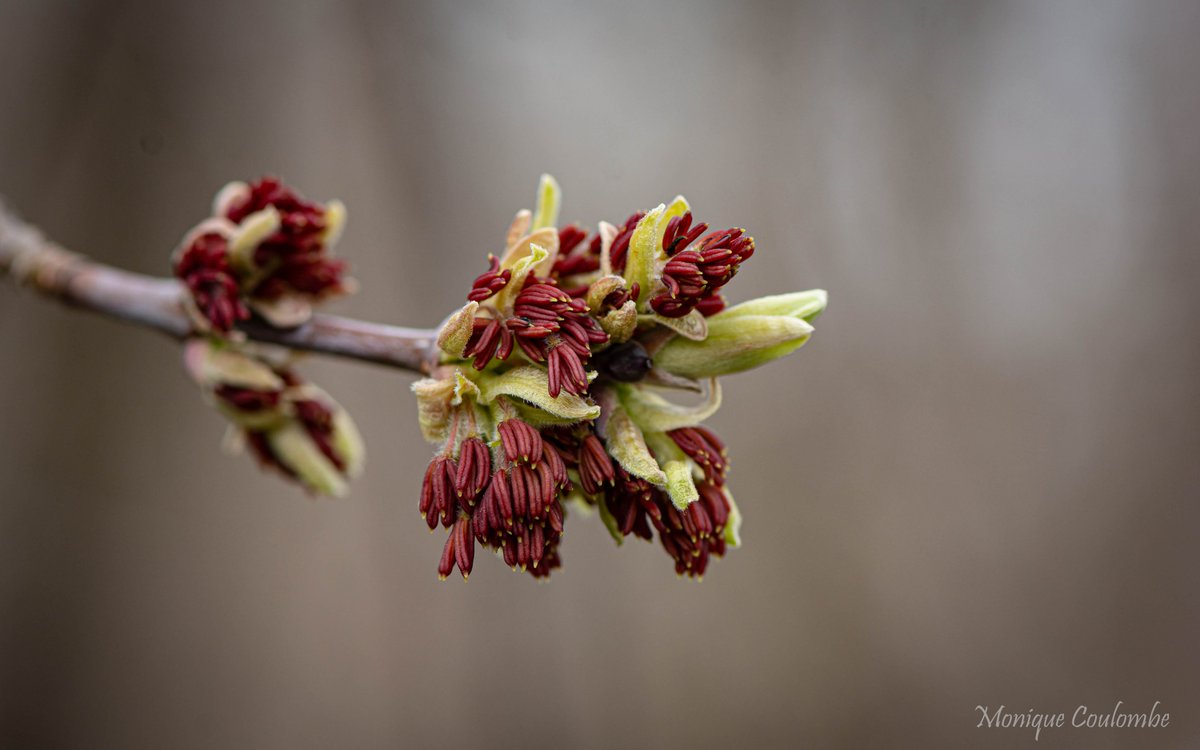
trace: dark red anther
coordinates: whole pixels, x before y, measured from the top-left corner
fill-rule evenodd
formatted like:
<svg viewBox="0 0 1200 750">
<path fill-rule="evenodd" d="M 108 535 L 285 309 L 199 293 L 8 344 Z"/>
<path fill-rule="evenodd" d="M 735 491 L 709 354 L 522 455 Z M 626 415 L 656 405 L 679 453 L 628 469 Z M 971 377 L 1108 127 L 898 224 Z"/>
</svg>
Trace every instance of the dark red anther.
<svg viewBox="0 0 1200 750">
<path fill-rule="evenodd" d="M 443 580 L 447 578 L 453 570 L 455 565 L 455 544 L 454 535 L 450 533 L 447 537 L 438 566 L 438 572 L 439 578 Z"/>
<path fill-rule="evenodd" d="M 491 474 L 490 454 L 485 443 L 477 437 L 472 437 L 464 440 L 460 448 L 459 458 L 455 480 L 455 489 L 459 497 L 463 497 L 468 503 L 472 503 L 486 485 Z"/>
<path fill-rule="evenodd" d="M 516 463 L 522 461 L 535 464 L 539 461 L 543 453 L 543 443 L 539 432 L 529 424 L 518 418 L 510 418 L 500 422 L 497 427 L 505 454 L 509 461 Z"/>
<path fill-rule="evenodd" d="M 481 302 L 493 296 L 506 286 L 511 279 L 512 273 L 510 269 L 500 269 L 500 261 L 496 256 L 489 254 L 489 269 L 476 278 L 468 295 L 469 301 Z"/>
<path fill-rule="evenodd" d="M 280 392 L 276 390 L 270 391 L 259 391 L 226 384 L 223 384 L 214 389 L 214 395 L 239 410 L 245 412 L 256 412 L 274 408 L 278 405 L 280 398 Z"/>
<path fill-rule="evenodd" d="M 502 533 L 505 526 L 504 520 L 500 513 L 499 506 L 493 488 L 494 483 L 490 481 L 488 485 L 482 493 L 478 505 L 473 512 L 473 522 L 477 537 L 483 544 L 487 545 L 494 535 Z"/>
<path fill-rule="evenodd" d="M 614 271 L 619 272 L 623 271 L 625 267 L 632 233 L 641 219 L 645 216 L 645 212 L 637 212 L 630 216 L 619 229 L 609 250 L 611 264 Z"/>
<path fill-rule="evenodd" d="M 420 516 L 425 519 L 430 529 L 436 528 L 438 521 L 438 515 L 435 509 L 436 501 L 434 487 L 440 480 L 443 474 L 443 469 L 437 457 L 427 465 L 427 467 L 422 484 L 419 505 Z"/>
<path fill-rule="evenodd" d="M 515 534 L 516 540 L 517 563 L 523 569 L 528 567 L 529 561 L 529 546 L 530 540 L 528 528 L 522 525 Z"/>
<path fill-rule="evenodd" d="M 277 456 L 266 437 L 265 433 L 259 432 L 246 432 L 246 438 L 249 449 L 262 466 L 274 468 L 288 477 L 296 478 L 295 472 Z"/>
<path fill-rule="evenodd" d="M 681 317 L 702 306 L 702 314 L 711 315 L 723 308 L 725 301 L 706 303 L 737 273 L 739 266 L 754 254 L 754 241 L 741 229 L 731 229 L 712 232 L 698 239 L 694 238 L 695 229 L 707 226 L 702 224 L 685 232 L 682 219 L 676 225 L 672 219 L 674 235 L 670 239 L 673 255 L 663 268 L 662 280 L 666 290 L 650 300 L 651 308 L 664 317 Z M 669 239 L 664 234 L 664 249 Z"/>
<path fill-rule="evenodd" d="M 555 489 L 565 489 L 569 484 L 569 479 L 566 467 L 559 451 L 548 442 L 543 441 L 543 465 L 547 474 L 554 484 Z"/>
<path fill-rule="evenodd" d="M 494 508 L 491 499 L 490 485 L 483 490 L 476 505 L 472 510 L 472 530 L 477 540 L 482 544 L 487 545 L 491 531 L 498 528 L 499 524 L 493 524 Z"/>
<path fill-rule="evenodd" d="M 586 302 L 545 280 L 530 278 L 514 302 L 513 315 L 505 321 L 505 329 L 512 335 L 527 357 L 534 362 L 547 365 L 550 395 L 557 397 L 562 390 L 580 395 L 588 390 L 584 363 L 590 355 L 592 345 L 606 342 L 609 338 L 596 320 L 589 315 Z"/>
<path fill-rule="evenodd" d="M 637 498 L 648 518 L 657 530 L 661 531 L 665 528 L 663 510 L 668 501 L 661 497 L 661 493 L 655 492 L 648 492 L 637 496 Z"/>
<path fill-rule="evenodd" d="M 559 244 L 558 249 L 559 255 L 564 257 L 570 255 L 573 250 L 587 237 L 588 232 L 575 224 L 571 224 L 566 226 L 559 230 Z"/>
<path fill-rule="evenodd" d="M 174 267 L 174 273 L 186 286 L 198 311 L 218 333 L 229 333 L 238 321 L 250 318 L 249 309 L 241 301 L 239 284 L 228 262 L 228 244 L 224 237 L 215 233 L 207 233 L 198 237 L 183 251 Z"/>
<path fill-rule="evenodd" d="M 323 223 L 324 209 L 318 204 L 304 200 L 294 191 L 286 186 L 279 178 L 267 176 L 249 185 L 249 189 L 245 196 L 231 203 L 226 209 L 225 217 L 238 224 L 248 216 L 269 206 L 273 206 L 288 218 L 285 220 L 295 228 L 311 227 L 319 222 Z"/>
<path fill-rule="evenodd" d="M 250 185 L 248 193 L 226 207 L 225 217 L 238 224 L 251 214 L 271 206 L 280 213 L 280 228 L 260 242 L 254 253 L 254 262 L 261 269 L 269 269 L 249 292 L 249 296 L 264 299 L 274 299 L 289 293 L 300 293 L 318 298 L 345 291 L 344 279 L 345 263 L 329 258 L 325 244 L 326 219 L 324 206 L 304 199 L 276 178 L 266 177 Z"/>
<path fill-rule="evenodd" d="M 636 300 L 639 295 L 640 289 L 639 282 L 635 282 L 627 289 L 623 287 L 615 290 L 607 295 L 601 303 L 599 310 L 597 311 L 598 315 L 602 315 L 612 310 L 618 309 L 625 305 L 629 300 Z"/>
<path fill-rule="evenodd" d="M 526 474 L 532 470 L 526 465 L 522 464 L 514 467 L 511 471 L 509 484 L 511 492 L 513 513 L 516 519 L 524 519 L 528 516 L 528 512 L 532 499 L 529 492 L 529 483 L 526 479 Z"/>
<path fill-rule="evenodd" d="M 694 541 L 698 539 L 705 539 L 712 534 L 714 526 L 704 503 L 697 501 L 691 503 L 683 513 L 685 530 Z"/>
<path fill-rule="evenodd" d="M 512 352 L 513 342 L 512 332 L 498 320 L 481 316 L 474 319 L 472 333 L 464 350 L 464 357 L 473 359 L 473 366 L 478 370 L 482 370 L 494 357 L 505 361 Z"/>
<path fill-rule="evenodd" d="M 453 485 L 456 474 L 456 465 L 453 459 L 444 456 L 441 461 L 442 472 L 441 476 L 434 486 L 435 509 L 437 510 L 443 526 L 448 527 L 453 523 L 457 505 L 456 497 L 453 490 Z"/>
<path fill-rule="evenodd" d="M 652 512 L 656 517 L 660 517 L 659 504 L 656 498 L 661 495 L 661 491 L 651 485 L 645 480 L 631 475 L 619 466 L 616 466 L 613 482 L 602 499 L 618 523 L 618 528 L 622 535 L 634 534 L 645 539 L 652 538 L 648 518 Z"/>
<path fill-rule="evenodd" d="M 693 218 L 691 212 L 687 211 L 683 215 L 674 217 L 669 221 L 663 235 L 662 246 L 663 250 L 670 256 L 687 247 L 708 229 L 708 223 L 699 223 L 693 227 L 691 223 Z"/>
<path fill-rule="evenodd" d="M 587 232 L 576 225 L 569 225 L 559 230 L 559 240 L 558 255 L 553 268 L 553 275 L 562 278 L 575 275 L 594 272 L 599 269 L 599 237 L 577 252 L 572 252 L 587 238 Z"/>
<path fill-rule="evenodd" d="M 582 362 L 577 351 L 569 346 L 560 344 L 549 350 L 548 369 L 548 392 L 551 397 L 557 398 L 563 390 L 578 395 L 586 393 L 588 385 L 587 375 Z"/>
<path fill-rule="evenodd" d="M 335 448 L 333 444 L 333 413 L 328 407 L 316 400 L 308 399 L 293 402 L 293 407 L 297 418 L 314 443 L 325 457 L 329 459 L 339 471 L 345 471 L 345 461 Z"/>
<path fill-rule="evenodd" d="M 499 470 L 494 473 L 489 489 L 492 493 L 492 501 L 495 505 L 497 512 L 507 528 L 512 526 L 515 513 L 512 501 L 511 486 L 506 470 Z"/>
<path fill-rule="evenodd" d="M 454 481 L 456 473 L 456 465 L 452 459 L 444 455 L 438 455 L 431 461 L 426 471 L 421 493 L 420 510 L 431 530 L 436 527 L 439 520 L 448 527 L 452 524 L 457 506 L 454 490 Z"/>
<path fill-rule="evenodd" d="M 724 444 L 710 429 L 700 426 L 672 430 L 667 433 L 684 453 L 703 469 L 707 481 L 719 486 L 723 484 L 728 467 L 726 449 Z"/>
<path fill-rule="evenodd" d="M 548 465 L 543 463 L 538 468 L 538 478 L 540 482 L 539 497 L 541 505 L 536 517 L 541 518 L 545 511 L 553 501 L 558 491 L 559 485 L 555 478 L 551 469 Z"/>
<path fill-rule="evenodd" d="M 544 528 L 539 524 L 531 528 L 530 539 L 530 553 L 531 563 L 533 567 L 537 567 L 542 560 L 546 549 L 546 542 Z"/>
<path fill-rule="evenodd" d="M 544 518 L 546 507 L 542 493 L 542 482 L 540 466 L 538 470 L 533 470 L 526 475 L 525 479 L 528 485 L 527 489 L 529 498 L 528 521 L 534 524 L 540 524 Z"/>
<path fill-rule="evenodd" d="M 652 523 L 663 548 L 674 560 L 676 572 L 696 578 L 705 572 L 709 559 L 713 556 L 723 556 L 727 545 L 723 535 L 731 510 L 728 498 L 721 488 L 706 481 L 698 485 L 700 498 L 679 512 L 662 491 L 647 484 L 647 491 L 637 499 L 643 513 L 633 515 L 631 523 L 628 506 L 623 504 L 641 480 L 629 479 L 619 468 L 616 486 L 606 497 L 610 509 L 617 518 L 622 533 L 632 533 L 649 540 L 651 532 L 647 519 Z"/>
<path fill-rule="evenodd" d="M 512 482 L 514 486 L 514 499 L 518 491 L 515 486 L 518 481 L 522 484 L 520 491 L 525 505 L 524 515 L 526 519 L 535 520 L 539 517 L 541 508 L 543 504 L 541 493 L 542 484 L 539 475 L 539 469 L 524 465 L 514 468 L 512 475 Z M 514 502 L 514 510 L 520 514 L 516 507 L 518 503 Z"/>
<path fill-rule="evenodd" d="M 708 317 L 717 314 L 726 308 L 726 301 L 721 294 L 714 294 L 704 298 L 697 303 L 694 309 L 698 310 L 703 316 Z"/>
<path fill-rule="evenodd" d="M 549 527 L 554 530 L 556 534 L 561 535 L 564 529 L 564 512 L 561 503 L 556 500 L 551 503 L 547 513 L 547 522 Z"/>
<path fill-rule="evenodd" d="M 721 487 L 707 482 L 702 482 L 698 487 L 700 498 L 699 502 L 703 503 L 712 522 L 713 533 L 720 535 L 727 525 L 731 509 L 727 495 Z"/>
<path fill-rule="evenodd" d="M 251 296 L 264 299 L 275 299 L 290 293 L 298 293 L 318 297 L 342 291 L 342 278 L 347 267 L 344 261 L 322 257 L 318 254 L 322 250 L 318 249 L 305 255 L 290 255 L 274 261 L 274 270 L 257 284 L 251 292 Z"/>
<path fill-rule="evenodd" d="M 579 466 L 580 479 L 584 492 L 589 495 L 595 495 L 600 491 L 603 485 L 612 483 L 614 479 L 614 470 L 612 460 L 608 455 L 601 441 L 593 434 L 589 434 L 583 440 L 580 451 Z"/>
<path fill-rule="evenodd" d="M 697 578 L 703 576 L 706 570 L 710 557 L 710 552 L 711 548 L 707 543 L 698 548 L 697 552 L 693 556 L 686 564 L 686 575 Z"/>
<path fill-rule="evenodd" d="M 455 559 L 464 580 L 468 578 L 473 566 L 475 540 L 471 528 L 471 517 L 460 513 L 450 534 L 454 541 Z"/>
</svg>

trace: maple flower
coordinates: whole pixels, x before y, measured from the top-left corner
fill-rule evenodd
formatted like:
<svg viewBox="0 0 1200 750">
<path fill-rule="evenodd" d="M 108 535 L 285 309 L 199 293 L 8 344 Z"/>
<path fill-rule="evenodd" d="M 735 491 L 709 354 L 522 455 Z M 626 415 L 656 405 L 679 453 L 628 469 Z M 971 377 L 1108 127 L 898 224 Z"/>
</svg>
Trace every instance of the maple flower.
<svg viewBox="0 0 1200 750">
<path fill-rule="evenodd" d="M 347 480 L 361 473 L 365 455 L 362 440 L 356 427 L 345 410 L 324 391 L 301 378 L 292 368 L 271 362 L 266 358 L 221 342 L 197 338 L 187 341 L 183 360 L 189 372 L 211 402 L 230 421 L 229 446 L 248 448 L 262 465 L 300 483 L 312 492 L 337 496 L 345 495 Z"/>
<path fill-rule="evenodd" d="M 648 211 L 636 211 L 619 225 L 600 222 L 592 234 L 576 223 L 557 229 L 560 195 L 556 181 L 543 175 L 534 211 L 518 211 L 500 252 L 487 256 L 487 268 L 473 281 L 464 306 L 448 317 L 437 335 L 442 357 L 430 376 L 414 384 L 423 435 L 439 447 L 425 475 L 418 508 L 430 529 L 449 529 L 437 570 L 443 578 L 457 568 L 464 578 L 473 570 L 475 543 L 495 551 L 510 566 L 542 579 L 560 566 L 559 547 L 570 508 L 595 509 L 618 544 L 629 536 L 658 540 L 680 575 L 701 578 L 711 561 L 738 545 L 741 515 L 726 484 L 730 463 L 726 445 L 703 424 L 722 403 L 717 377 L 756 367 L 793 352 L 811 337 L 811 323 L 826 307 L 826 294 L 820 290 L 767 297 L 728 307 L 722 290 L 756 251 L 754 240 L 742 229 L 710 231 L 681 196 Z M 673 389 L 701 393 L 700 402 L 686 407 L 667 399 Z"/>
<path fill-rule="evenodd" d="M 354 290 L 354 283 L 345 276 L 346 264 L 330 254 L 345 224 L 345 208 L 338 200 L 323 204 L 306 200 L 276 178 L 266 177 L 253 183 L 231 182 L 216 195 L 211 215 L 186 234 L 175 254 L 174 273 L 188 289 L 186 307 L 198 332 L 229 338 L 236 324 L 256 313 L 275 327 L 295 327 L 311 317 L 313 305 Z"/>
</svg>

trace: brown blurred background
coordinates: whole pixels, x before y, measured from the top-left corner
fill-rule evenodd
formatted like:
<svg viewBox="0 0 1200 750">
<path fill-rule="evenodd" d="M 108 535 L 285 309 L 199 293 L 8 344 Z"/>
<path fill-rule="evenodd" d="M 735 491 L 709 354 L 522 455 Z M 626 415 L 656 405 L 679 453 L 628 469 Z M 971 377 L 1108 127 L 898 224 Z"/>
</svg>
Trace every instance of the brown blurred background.
<svg viewBox="0 0 1200 750">
<path fill-rule="evenodd" d="M 565 569 L 541 586 L 484 557 L 468 585 L 434 575 L 442 543 L 420 524 L 415 497 L 430 450 L 420 440 L 405 374 L 317 359 L 307 369 L 354 412 L 370 444 L 368 471 L 347 502 L 317 501 L 217 449 L 223 424 L 199 399 L 166 339 L 0 288 L 0 746 L 20 748 L 749 747 L 1034 747 L 1032 731 L 976 729 L 978 704 L 1070 714 L 1079 704 L 1170 712 L 1166 731 L 1048 730 L 1037 746 L 1194 748 L 1200 740 L 1200 582 L 1196 577 L 1200 482 L 1200 294 L 1200 6 L 1191 2 L 604 3 L 204 2 L 5 0 L 0 6 L 0 193 L 64 245 L 141 272 L 165 273 L 170 250 L 226 180 L 277 172 L 315 198 L 343 198 L 352 216 L 342 246 L 364 288 L 336 310 L 374 320 L 431 326 L 457 301 L 545 170 L 564 185 L 566 220 L 617 219 L 684 191 L 706 221 L 749 227 L 760 251 L 730 288 L 733 299 L 819 286 L 832 294 L 812 342 L 789 361 L 726 381 L 726 406 L 711 423 L 731 445 L 745 543 L 698 584 L 677 580 L 664 552 L 636 540 L 616 550 L 598 520 L 574 519 L 564 544 Z"/>
</svg>

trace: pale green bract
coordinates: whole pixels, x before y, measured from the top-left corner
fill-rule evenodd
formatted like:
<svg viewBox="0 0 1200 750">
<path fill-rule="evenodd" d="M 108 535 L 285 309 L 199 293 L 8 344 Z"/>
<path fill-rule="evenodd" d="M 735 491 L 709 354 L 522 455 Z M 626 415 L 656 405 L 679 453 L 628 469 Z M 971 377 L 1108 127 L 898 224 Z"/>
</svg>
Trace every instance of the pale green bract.
<svg viewBox="0 0 1200 750">
<path fill-rule="evenodd" d="M 501 396 L 513 397 L 539 409 L 554 417 L 572 422 L 595 419 L 601 414 L 600 407 L 574 394 L 563 392 L 556 397 L 551 397 L 548 392 L 548 379 L 545 371 L 533 365 L 520 365 L 501 374 L 482 373 L 478 378 L 479 400 L 486 405 Z"/>
<path fill-rule="evenodd" d="M 702 342 L 678 337 L 669 342 L 655 355 L 656 364 L 669 372 L 685 377 L 694 378 L 714 377 L 743 371 L 760 366 L 787 355 L 807 342 L 814 329 L 804 318 L 785 315 L 761 315 L 741 314 L 725 318 L 723 313 L 708 319 L 708 335 Z"/>
<path fill-rule="evenodd" d="M 536 208 L 532 220 L 531 228 L 535 230 L 548 227 L 553 227 L 557 225 L 561 195 L 561 190 L 556 180 L 550 174 L 543 174 L 540 179 L 537 197 Z"/>
<path fill-rule="evenodd" d="M 638 223 L 631 236 L 624 275 L 631 289 L 635 283 L 639 286 L 638 306 L 639 312 L 647 312 L 649 308 L 649 300 L 654 287 L 653 278 L 660 251 L 660 220 L 665 210 L 665 206 L 661 204 L 645 215 Z"/>
</svg>

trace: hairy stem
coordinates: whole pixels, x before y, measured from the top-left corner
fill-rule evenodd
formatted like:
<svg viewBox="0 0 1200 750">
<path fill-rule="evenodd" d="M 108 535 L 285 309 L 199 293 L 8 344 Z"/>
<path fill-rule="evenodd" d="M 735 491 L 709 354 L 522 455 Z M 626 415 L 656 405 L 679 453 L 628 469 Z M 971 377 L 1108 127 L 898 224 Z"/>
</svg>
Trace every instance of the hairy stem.
<svg viewBox="0 0 1200 750">
<path fill-rule="evenodd" d="M 69 305 L 163 332 L 179 340 L 193 334 L 192 324 L 181 303 L 186 290 L 176 280 L 131 273 L 93 261 L 60 248 L 14 214 L 0 200 L 0 275 Z M 406 328 L 317 313 L 308 323 L 293 329 L 278 329 L 254 320 L 239 326 L 249 339 L 307 351 L 355 359 L 418 372 L 427 372 L 436 353 L 436 330 Z"/>
</svg>

